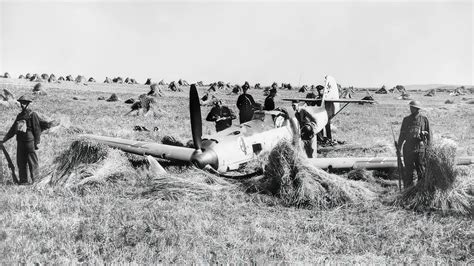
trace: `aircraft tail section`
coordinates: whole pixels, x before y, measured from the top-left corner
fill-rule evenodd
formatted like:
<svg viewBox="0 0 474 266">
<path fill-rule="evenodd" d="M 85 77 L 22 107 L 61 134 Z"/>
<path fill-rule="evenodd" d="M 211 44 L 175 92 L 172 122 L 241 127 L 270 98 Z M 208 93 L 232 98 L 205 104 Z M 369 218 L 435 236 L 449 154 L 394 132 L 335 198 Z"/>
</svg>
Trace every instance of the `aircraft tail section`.
<svg viewBox="0 0 474 266">
<path fill-rule="evenodd" d="M 339 92 L 338 85 L 334 77 L 327 75 L 325 78 L 325 84 L 323 94 L 323 103 L 328 113 L 329 117 L 331 117 L 336 113 L 338 112 L 340 108 L 340 104 L 339 103 L 331 102 L 326 102 L 326 100 L 338 100 L 339 98 Z"/>
</svg>

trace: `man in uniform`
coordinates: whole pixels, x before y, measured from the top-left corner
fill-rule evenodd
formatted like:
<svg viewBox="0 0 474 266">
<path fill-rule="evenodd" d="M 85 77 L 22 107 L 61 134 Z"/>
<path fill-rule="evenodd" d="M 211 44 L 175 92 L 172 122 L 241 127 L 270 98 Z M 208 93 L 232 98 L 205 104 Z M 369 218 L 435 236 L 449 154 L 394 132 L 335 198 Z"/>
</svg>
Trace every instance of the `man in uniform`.
<svg viewBox="0 0 474 266">
<path fill-rule="evenodd" d="M 300 129 L 300 136 L 303 143 L 304 149 L 308 158 L 313 158 L 313 154 L 316 150 L 317 143 L 314 139 L 315 133 L 314 131 L 317 125 L 316 120 L 312 113 L 308 110 L 307 105 L 303 102 L 298 103 L 293 103 L 292 106 L 295 112 L 295 116 L 299 123 Z"/>
<path fill-rule="evenodd" d="M 218 132 L 228 128 L 232 125 L 232 120 L 236 118 L 236 117 L 231 109 L 226 106 L 223 106 L 221 100 L 215 100 L 214 105 L 214 107 L 212 108 L 207 116 L 206 120 L 209 121 L 215 121 L 216 125 L 216 131 Z"/>
<path fill-rule="evenodd" d="M 41 132 L 40 120 L 37 114 L 29 109 L 28 106 L 33 101 L 26 96 L 21 96 L 18 100 L 21 106 L 22 111 L 17 116 L 12 126 L 2 141 L 2 143 L 7 141 L 15 135 L 17 140 L 17 163 L 19 171 L 19 183 L 24 184 L 28 182 L 28 175 L 27 166 L 29 170 L 30 176 L 32 183 L 38 177 L 39 173 L 38 157 L 35 151 L 39 148 Z"/>
<path fill-rule="evenodd" d="M 428 119 L 419 113 L 421 108 L 419 101 L 412 101 L 409 103 L 411 114 L 403 119 L 398 142 L 401 150 L 403 146 L 403 155 L 405 166 L 405 173 L 403 182 L 405 188 L 413 185 L 414 171 L 416 170 L 418 179 L 418 183 L 423 178 L 424 170 L 424 157 L 426 149 L 430 144 L 432 137 Z"/>
<path fill-rule="evenodd" d="M 244 123 L 251 120 L 253 116 L 254 110 L 255 102 L 253 98 L 250 94 L 247 94 L 247 91 L 249 88 L 248 84 L 246 87 L 247 81 L 242 87 L 243 92 L 238 98 L 237 102 L 237 106 L 239 110 L 239 116 L 240 124 Z"/>
<path fill-rule="evenodd" d="M 264 106 L 263 110 L 270 111 L 275 109 L 274 97 L 276 96 L 277 90 L 275 88 L 271 88 L 273 89 L 270 89 L 270 95 L 266 97 L 264 104 Z"/>
</svg>

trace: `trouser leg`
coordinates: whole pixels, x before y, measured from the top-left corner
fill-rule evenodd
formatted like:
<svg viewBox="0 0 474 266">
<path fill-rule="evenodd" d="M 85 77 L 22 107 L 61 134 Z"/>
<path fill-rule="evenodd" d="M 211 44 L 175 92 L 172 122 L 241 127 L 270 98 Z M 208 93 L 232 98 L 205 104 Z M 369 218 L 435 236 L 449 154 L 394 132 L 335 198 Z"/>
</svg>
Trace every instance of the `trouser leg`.
<svg viewBox="0 0 474 266">
<path fill-rule="evenodd" d="M 404 188 L 408 188 L 409 186 L 413 185 L 414 171 L 414 152 L 410 150 L 404 150 L 403 153 L 403 157 L 405 166 L 404 177 L 403 182 Z"/>
<path fill-rule="evenodd" d="M 30 172 L 30 177 L 32 182 L 33 182 L 38 179 L 39 173 L 39 169 L 38 158 L 36 153 L 34 150 L 31 152 L 29 152 L 27 157 L 28 161 L 28 165 Z"/>
<path fill-rule="evenodd" d="M 21 141 L 17 142 L 17 163 L 19 175 L 19 183 L 27 183 L 28 180 L 27 175 L 28 151 L 27 153 L 26 145 L 22 142 Z"/>
<path fill-rule="evenodd" d="M 311 140 L 303 140 L 304 148 L 306 154 L 308 158 L 313 158 L 313 156 L 315 149 L 315 144 L 314 138 L 309 139 Z"/>
<path fill-rule="evenodd" d="M 414 154 L 416 154 L 414 162 L 414 166 L 417 173 L 417 182 L 419 182 L 422 180 L 423 180 L 425 172 L 425 149 L 421 148 Z"/>
</svg>

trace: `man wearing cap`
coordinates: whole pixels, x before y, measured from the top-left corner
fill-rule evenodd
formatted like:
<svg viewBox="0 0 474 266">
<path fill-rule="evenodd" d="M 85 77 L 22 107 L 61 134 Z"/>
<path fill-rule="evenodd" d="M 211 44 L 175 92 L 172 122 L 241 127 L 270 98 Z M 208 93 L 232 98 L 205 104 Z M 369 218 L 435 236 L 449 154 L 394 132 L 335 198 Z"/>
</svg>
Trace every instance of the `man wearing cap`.
<svg viewBox="0 0 474 266">
<path fill-rule="evenodd" d="M 412 101 L 409 103 L 411 114 L 403 119 L 398 142 L 401 149 L 403 146 L 403 155 L 405 166 L 405 173 L 403 182 L 406 189 L 413 184 L 414 172 L 416 170 L 418 179 L 418 183 L 423 177 L 425 165 L 424 164 L 424 157 L 426 149 L 430 144 L 432 136 L 427 117 L 420 114 L 421 104 L 417 101 Z"/>
<path fill-rule="evenodd" d="M 254 112 L 255 101 L 254 101 L 253 97 L 249 94 L 246 93 L 249 88 L 247 81 L 242 87 L 243 92 L 238 98 L 237 102 L 237 106 L 239 110 L 239 116 L 240 124 L 244 123 L 251 120 L 253 116 Z"/>
<path fill-rule="evenodd" d="M 27 167 L 28 167 L 32 183 L 39 174 L 38 158 L 35 150 L 38 150 L 38 146 L 40 142 L 41 133 L 40 120 L 37 114 L 29 109 L 28 107 L 32 100 L 27 96 L 21 96 L 17 101 L 20 103 L 22 111 L 17 116 L 12 126 L 2 141 L 2 143 L 7 141 L 11 138 L 16 135 L 17 143 L 17 163 L 19 171 L 19 183 L 24 184 L 28 182 L 28 172 Z"/>
<path fill-rule="evenodd" d="M 264 106 L 263 110 L 270 111 L 275 109 L 274 97 L 275 97 L 277 92 L 276 88 L 272 88 L 271 90 L 270 88 L 270 95 L 266 97 L 264 104 Z"/>
<path fill-rule="evenodd" d="M 304 102 L 296 103 L 291 104 L 295 112 L 295 117 L 299 123 L 300 129 L 300 135 L 303 145 L 305 152 L 308 158 L 313 158 L 313 155 L 317 148 L 317 144 L 314 138 L 315 134 L 315 129 L 317 129 L 317 124 L 316 117 L 312 113 Z"/>
<path fill-rule="evenodd" d="M 215 124 L 217 133 L 218 132 L 228 128 L 232 125 L 232 120 L 236 118 L 236 117 L 231 109 L 226 106 L 223 106 L 221 100 L 216 100 L 215 99 L 214 106 L 210 111 L 206 118 L 206 121 L 215 121 L 216 125 Z"/>
</svg>

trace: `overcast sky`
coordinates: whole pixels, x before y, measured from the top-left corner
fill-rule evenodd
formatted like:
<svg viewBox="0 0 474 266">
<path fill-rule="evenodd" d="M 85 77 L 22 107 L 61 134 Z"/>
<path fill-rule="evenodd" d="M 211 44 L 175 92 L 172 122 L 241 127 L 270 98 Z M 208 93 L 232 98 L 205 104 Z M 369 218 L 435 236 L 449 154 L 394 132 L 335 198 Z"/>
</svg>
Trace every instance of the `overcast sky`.
<svg viewBox="0 0 474 266">
<path fill-rule="evenodd" d="M 100 1 L 78 2 L 2 2 L 0 4 L 0 73 L 7 71 L 15 77 L 28 73 L 48 73 L 92 76 L 101 81 L 107 76 L 133 77 L 143 83 L 148 76 L 157 81 L 163 79 L 170 81 L 182 78 L 192 82 L 202 80 L 206 82 L 220 80 L 237 83 L 247 80 L 253 83 L 290 82 L 294 84 L 321 84 L 325 74 L 333 75 L 343 86 L 391 86 L 397 84 L 474 84 L 473 79 L 473 1 L 444 1 L 411 3 L 407 1 L 391 2 L 370 1 L 302 2 L 172 2 L 142 1 L 138 3 L 130 1 L 120 2 Z"/>
</svg>

